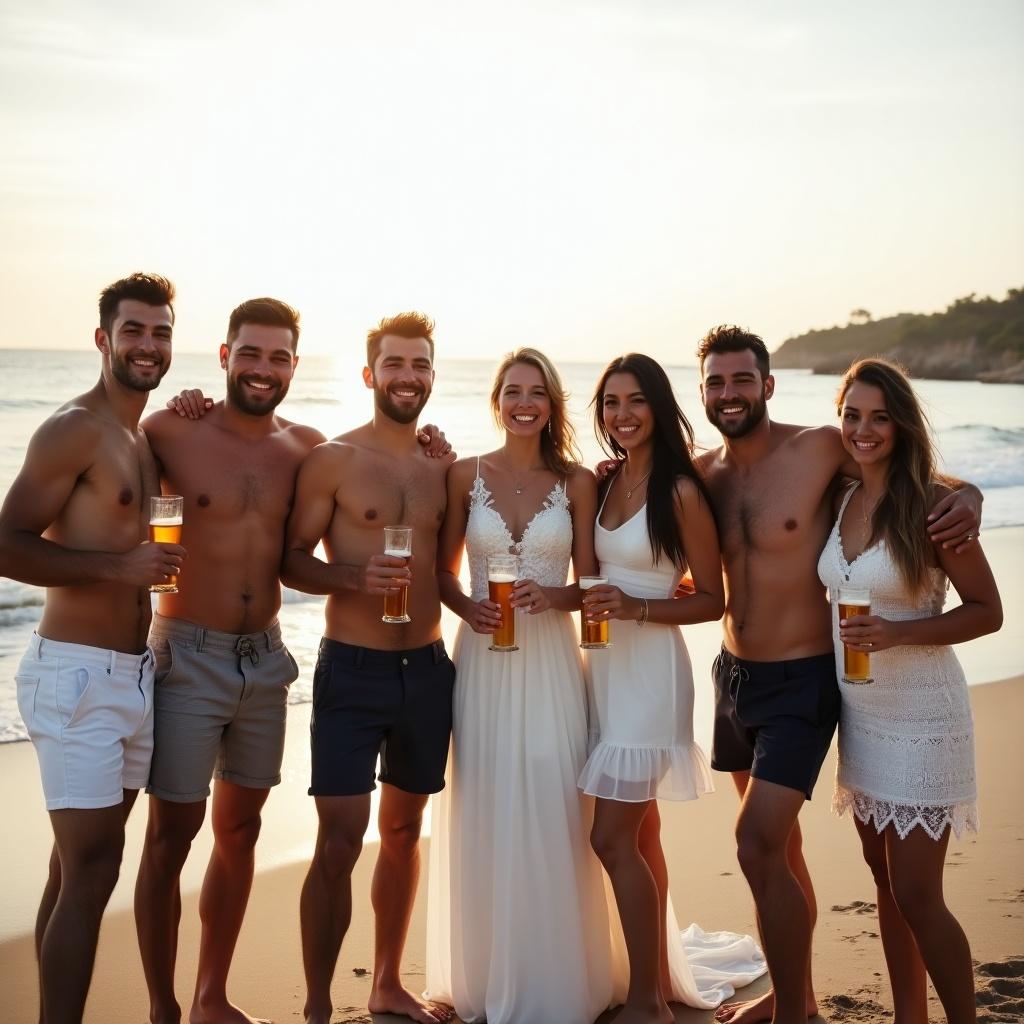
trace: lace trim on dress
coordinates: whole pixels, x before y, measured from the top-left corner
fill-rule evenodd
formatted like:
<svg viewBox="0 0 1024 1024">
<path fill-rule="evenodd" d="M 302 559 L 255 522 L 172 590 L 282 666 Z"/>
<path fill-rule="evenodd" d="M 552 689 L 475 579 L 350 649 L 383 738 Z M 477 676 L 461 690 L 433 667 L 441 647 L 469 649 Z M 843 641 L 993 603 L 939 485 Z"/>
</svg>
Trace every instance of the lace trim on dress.
<svg viewBox="0 0 1024 1024">
<path fill-rule="evenodd" d="M 543 515 L 556 508 L 569 512 L 570 506 L 564 481 L 557 481 L 548 493 L 543 502 L 525 526 L 522 538 L 516 542 L 503 517 L 494 504 L 494 498 L 481 476 L 477 474 L 470 492 L 471 507 L 476 505 L 494 514 L 508 538 L 510 550 L 517 554 L 521 552 L 533 526 Z"/>
<path fill-rule="evenodd" d="M 966 829 L 977 834 L 980 825 L 976 802 L 960 803 L 948 806 L 905 805 L 872 797 L 837 784 L 832 798 L 832 811 L 840 816 L 850 809 L 862 824 L 873 823 L 877 833 L 881 833 L 888 825 L 892 824 L 901 839 L 905 839 L 913 828 L 920 826 L 930 838 L 937 841 L 941 838 L 947 827 L 951 827 L 958 840 Z"/>
</svg>

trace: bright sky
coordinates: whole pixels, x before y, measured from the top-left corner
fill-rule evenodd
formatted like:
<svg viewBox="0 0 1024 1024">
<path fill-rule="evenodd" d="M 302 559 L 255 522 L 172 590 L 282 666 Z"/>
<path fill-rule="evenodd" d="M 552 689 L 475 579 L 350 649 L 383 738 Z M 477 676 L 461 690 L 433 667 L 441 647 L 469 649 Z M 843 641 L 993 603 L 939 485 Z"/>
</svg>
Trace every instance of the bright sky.
<svg viewBox="0 0 1024 1024">
<path fill-rule="evenodd" d="M 536 344 L 560 359 L 602 359 L 634 347 L 671 362 L 691 362 L 696 339 L 712 324 L 730 320 L 760 331 L 771 345 L 811 327 L 845 323 L 849 310 L 932 311 L 971 291 L 997 295 L 1024 284 L 1024 7 L 1018 0 L 694 3 L 678 0 L 312 2 L 308 0 L 0 0 L 0 346 L 76 348 L 91 343 L 97 292 L 109 281 L 139 268 L 166 273 L 179 286 L 177 348 L 207 351 L 222 337 L 230 308 L 245 298 L 270 293 L 302 310 L 305 352 L 360 346 L 367 327 L 384 314 L 420 307 L 436 318 L 439 355 L 493 357 L 517 344 Z"/>
</svg>

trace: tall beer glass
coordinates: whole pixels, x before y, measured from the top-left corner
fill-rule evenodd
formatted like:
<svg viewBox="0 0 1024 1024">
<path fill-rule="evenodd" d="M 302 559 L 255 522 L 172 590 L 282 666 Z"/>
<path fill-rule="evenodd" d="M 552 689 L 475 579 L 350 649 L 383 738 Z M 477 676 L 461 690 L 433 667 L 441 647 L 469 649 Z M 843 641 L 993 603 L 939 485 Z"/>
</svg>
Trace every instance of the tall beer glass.
<svg viewBox="0 0 1024 1024">
<path fill-rule="evenodd" d="M 838 592 L 838 614 L 840 620 L 859 615 L 870 615 L 870 593 L 868 589 L 842 586 Z M 873 682 L 870 672 L 870 657 L 868 651 L 854 650 L 844 644 L 844 670 L 843 681 L 852 684 L 864 684 Z"/>
<path fill-rule="evenodd" d="M 181 544 L 183 518 L 183 497 L 172 495 L 152 496 L 150 500 L 149 540 L 153 543 Z M 167 577 L 163 583 L 151 585 L 149 591 L 157 593 L 178 593 L 178 578 L 176 574 Z"/>
<path fill-rule="evenodd" d="M 406 559 L 411 556 L 412 527 L 394 526 L 384 528 L 384 553 L 389 556 Z M 383 623 L 407 623 L 411 621 L 407 611 L 409 587 L 403 587 L 385 593 Z"/>
<path fill-rule="evenodd" d="M 518 558 L 514 555 L 491 555 L 487 556 L 489 599 L 501 608 L 502 623 L 492 636 L 491 651 L 504 652 L 513 652 L 518 650 L 515 639 L 515 610 L 511 605 L 512 590 L 518 574 Z"/>
<path fill-rule="evenodd" d="M 609 621 L 605 619 L 598 621 L 592 621 L 588 618 L 586 606 L 581 609 L 581 640 L 580 647 L 584 649 L 597 649 L 609 647 Z M 595 586 L 605 585 L 609 582 L 606 576 L 581 576 L 578 581 L 579 588 L 584 592 Z"/>
</svg>

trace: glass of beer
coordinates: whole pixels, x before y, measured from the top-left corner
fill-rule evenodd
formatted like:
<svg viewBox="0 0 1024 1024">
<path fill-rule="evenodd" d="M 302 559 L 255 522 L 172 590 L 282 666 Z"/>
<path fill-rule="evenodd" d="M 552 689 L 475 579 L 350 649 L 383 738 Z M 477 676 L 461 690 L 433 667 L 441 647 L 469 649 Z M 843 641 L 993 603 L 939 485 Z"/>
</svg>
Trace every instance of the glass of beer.
<svg viewBox="0 0 1024 1024">
<path fill-rule="evenodd" d="M 868 589 L 842 586 L 838 592 L 838 613 L 840 621 L 858 615 L 870 615 L 870 593 Z M 854 650 L 844 644 L 844 668 L 843 681 L 852 684 L 864 684 L 873 682 L 870 672 L 870 657 L 868 651 Z"/>
<path fill-rule="evenodd" d="M 149 541 L 155 543 L 181 544 L 183 517 L 183 497 L 174 495 L 151 496 L 150 502 Z M 178 593 L 178 578 L 176 574 L 165 577 L 165 582 L 151 585 L 149 591 L 157 593 Z"/>
<path fill-rule="evenodd" d="M 384 527 L 384 553 L 389 556 L 406 559 L 411 556 L 412 528 L 401 526 Z M 383 623 L 407 623 L 411 621 L 407 611 L 409 587 L 401 587 L 385 593 Z"/>
<path fill-rule="evenodd" d="M 580 647 L 584 649 L 597 649 L 609 647 L 609 621 L 605 619 L 598 621 L 592 621 L 588 618 L 586 606 L 581 609 L 581 640 Z M 577 581 L 582 592 L 599 585 L 605 585 L 609 582 L 606 576 L 581 576 Z"/>
<path fill-rule="evenodd" d="M 502 554 L 487 556 L 489 599 L 500 606 L 502 623 L 493 634 L 489 650 L 499 652 L 513 652 L 519 649 L 515 641 L 515 610 L 511 605 L 512 590 L 518 574 L 518 561 L 516 556 L 511 554 Z"/>
</svg>

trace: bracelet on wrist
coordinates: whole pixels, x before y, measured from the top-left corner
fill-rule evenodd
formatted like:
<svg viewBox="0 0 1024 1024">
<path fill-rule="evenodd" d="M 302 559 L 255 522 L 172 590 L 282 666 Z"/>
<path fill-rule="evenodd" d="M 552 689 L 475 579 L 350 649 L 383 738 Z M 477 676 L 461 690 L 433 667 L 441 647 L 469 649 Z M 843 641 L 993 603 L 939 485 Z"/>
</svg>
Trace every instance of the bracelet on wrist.
<svg viewBox="0 0 1024 1024">
<path fill-rule="evenodd" d="M 649 605 L 646 598 L 640 598 L 642 605 L 642 609 L 640 614 L 635 621 L 636 621 L 637 625 L 641 627 L 645 625 L 649 617 Z"/>
</svg>

